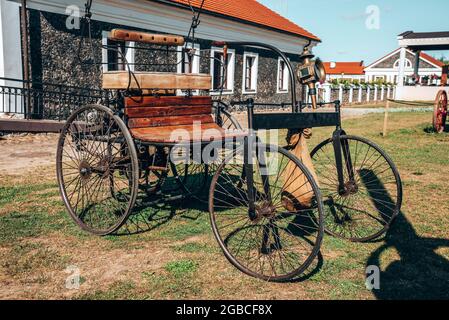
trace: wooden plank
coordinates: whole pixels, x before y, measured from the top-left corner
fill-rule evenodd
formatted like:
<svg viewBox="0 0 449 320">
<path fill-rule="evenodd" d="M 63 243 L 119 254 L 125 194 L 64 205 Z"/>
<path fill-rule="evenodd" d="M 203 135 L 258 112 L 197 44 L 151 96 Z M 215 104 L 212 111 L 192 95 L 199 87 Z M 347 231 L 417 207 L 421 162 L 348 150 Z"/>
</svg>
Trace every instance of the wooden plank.
<svg viewBox="0 0 449 320">
<path fill-rule="evenodd" d="M 130 118 L 158 117 L 182 116 L 197 115 L 209 115 L 212 113 L 212 109 L 211 105 L 200 105 L 196 106 L 183 106 L 151 107 L 129 108 L 125 108 L 125 114 Z"/>
<path fill-rule="evenodd" d="M 205 124 L 214 122 L 211 115 L 195 115 L 191 116 L 185 116 L 163 117 L 143 118 L 139 118 L 129 119 L 128 124 L 129 128 L 140 128 L 151 127 L 174 126 L 191 125 L 195 122 L 200 122 L 201 124 Z"/>
<path fill-rule="evenodd" d="M 141 97 L 125 98 L 125 106 L 129 108 L 130 107 L 149 107 L 172 106 L 179 106 L 183 105 L 187 106 L 200 105 L 212 105 L 212 98 L 208 96 L 204 96 L 186 97 L 182 96 L 172 97 L 159 97 L 149 96 L 147 97 Z"/>
<path fill-rule="evenodd" d="M 130 75 L 128 71 L 113 71 L 103 73 L 103 88 L 106 89 L 120 90 L 131 89 L 158 89 L 203 90 L 211 90 L 212 79 L 210 75 L 202 74 L 185 74 L 157 72 L 134 72 L 130 82 Z"/>
<path fill-rule="evenodd" d="M 122 29 L 113 29 L 110 33 L 109 39 L 119 41 L 127 41 L 145 43 L 160 45 L 175 46 L 183 46 L 185 42 L 184 37 L 172 35 L 154 34 L 142 32 L 128 30 Z"/>
<path fill-rule="evenodd" d="M 133 137 L 142 141 L 148 142 L 161 143 L 197 142 L 203 141 L 206 142 L 223 140 L 246 136 L 248 132 L 238 132 L 226 133 L 224 129 L 220 127 L 215 123 L 211 123 L 207 124 L 202 124 L 200 132 L 193 130 L 195 129 L 192 125 L 178 126 L 167 126 L 159 128 L 157 127 L 143 128 L 131 129 L 130 131 Z M 182 130 L 184 134 L 176 135 L 172 134 L 176 130 Z M 208 132 L 211 134 L 203 135 L 204 132 Z"/>
<path fill-rule="evenodd" d="M 66 123 L 61 121 L 41 120 L 36 120 L 14 119 L 0 119 L 0 131 L 10 133 L 59 133 L 62 129 L 65 124 Z"/>
</svg>

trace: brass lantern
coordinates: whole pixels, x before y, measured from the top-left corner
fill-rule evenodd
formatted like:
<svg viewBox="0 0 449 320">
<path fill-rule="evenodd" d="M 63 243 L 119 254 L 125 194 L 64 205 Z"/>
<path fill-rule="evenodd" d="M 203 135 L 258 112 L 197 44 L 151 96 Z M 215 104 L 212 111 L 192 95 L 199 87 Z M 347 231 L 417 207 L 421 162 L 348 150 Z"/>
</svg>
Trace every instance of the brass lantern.
<svg viewBox="0 0 449 320">
<path fill-rule="evenodd" d="M 326 75 L 323 62 L 318 58 L 314 60 L 313 59 L 315 56 L 309 51 L 309 46 L 306 46 L 303 51 L 300 57 L 301 63 L 297 69 L 297 76 L 301 84 L 308 86 L 309 90 L 309 95 L 312 101 L 312 106 L 315 110 L 317 107 L 317 95 L 316 82 L 324 83 L 326 80 Z"/>
</svg>

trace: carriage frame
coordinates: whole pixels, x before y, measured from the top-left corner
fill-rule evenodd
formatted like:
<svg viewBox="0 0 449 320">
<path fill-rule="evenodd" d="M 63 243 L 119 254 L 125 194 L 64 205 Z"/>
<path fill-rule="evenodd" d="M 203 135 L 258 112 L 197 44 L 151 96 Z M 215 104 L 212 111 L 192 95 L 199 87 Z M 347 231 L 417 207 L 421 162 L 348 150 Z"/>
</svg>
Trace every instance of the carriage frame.
<svg viewBox="0 0 449 320">
<path fill-rule="evenodd" d="M 270 45 L 253 42 L 215 42 L 214 45 L 223 47 L 224 52 L 233 47 L 251 47 L 265 50 L 279 56 L 285 63 L 289 71 L 291 100 L 281 104 L 291 106 L 291 113 L 261 113 L 257 111 L 255 100 L 233 101 L 228 105 L 219 94 L 216 99 L 206 99 L 207 95 L 196 96 L 191 93 L 199 86 L 161 87 L 142 87 L 143 81 L 131 69 L 125 58 L 127 82 L 120 88 L 112 89 L 114 98 L 110 106 L 88 105 L 74 111 L 61 133 L 57 155 L 57 177 L 63 200 L 72 217 L 82 229 L 97 235 L 114 234 L 127 222 L 143 190 L 147 199 L 140 205 L 151 207 L 157 203 L 198 198 L 196 189 L 203 189 L 206 183 L 211 184 L 207 199 L 213 232 L 224 254 L 233 265 L 246 274 L 269 281 L 284 281 L 298 278 L 308 269 L 318 254 L 324 233 L 359 242 L 373 240 L 384 234 L 400 210 L 402 199 L 402 187 L 399 174 L 392 160 L 380 147 L 365 139 L 347 135 L 342 127 L 340 102 L 324 103 L 298 101 L 297 86 L 300 82 L 290 61 L 284 53 Z M 325 190 L 329 177 L 317 182 L 316 175 L 294 153 L 295 146 L 289 149 L 265 144 L 257 135 L 258 130 L 289 129 L 289 133 L 302 135 L 304 130 L 319 127 L 336 127 L 332 137 L 318 145 L 310 154 L 313 160 L 323 154 L 332 159 L 331 168 L 336 172 L 329 172 L 329 164 L 321 166 L 317 159 L 316 165 L 332 176 L 332 190 Z M 194 165 L 202 182 L 192 187 L 185 182 L 193 175 L 191 164 L 182 164 L 182 174 L 171 160 L 170 152 L 176 147 L 198 146 L 200 151 L 212 143 L 223 150 L 223 156 L 213 163 L 199 162 Z M 208 139 L 174 141 L 154 138 L 167 128 L 185 127 L 185 119 L 209 119 L 213 115 L 214 123 L 209 126 L 222 128 L 221 135 Z M 285 170 L 289 170 L 305 180 L 311 204 L 297 203 L 293 206 L 285 204 L 285 190 L 292 182 L 285 175 Z M 117 30 L 124 38 L 139 36 L 143 42 L 167 47 L 161 51 L 169 52 L 174 43 L 184 43 L 184 39 L 177 36 L 156 35 Z M 374 218 L 378 226 L 361 235 L 363 228 L 351 214 L 371 215 L 388 207 L 388 213 Z M 233 215 L 243 217 L 246 224 L 224 235 L 220 225 L 222 216 L 232 222 Z M 229 111 L 229 107 L 238 105 L 246 109 L 248 117 L 247 130 L 242 127 Z M 358 208 L 349 213 L 348 198 L 357 203 L 370 202 L 374 213 Z M 177 193 L 163 193 L 170 171 L 179 187 Z M 181 50 L 183 66 L 187 54 L 191 71 L 192 59 L 197 53 L 185 46 Z M 282 159 L 273 169 L 275 174 L 267 173 L 272 155 Z M 133 119 L 130 114 L 150 114 L 155 118 Z M 101 213 L 113 211 L 108 223 L 102 218 Z M 231 245 L 240 234 L 245 235 L 234 249 Z M 94 198 L 93 193 L 98 189 L 102 189 L 102 197 Z M 226 75 L 226 53 L 223 61 L 219 61 Z M 378 197 L 387 183 L 391 183 L 391 188 Z M 178 122 L 167 124 L 166 120 L 173 115 Z M 365 201 L 360 190 L 365 182 L 364 190 L 367 194 Z M 364 155 L 357 154 L 364 146 L 367 150 Z M 375 168 L 385 170 L 376 177 Z M 180 97 L 175 94 L 178 90 L 186 90 Z M 248 258 L 242 256 L 240 252 L 246 249 Z M 223 210 L 224 202 L 233 207 Z M 388 170 L 390 181 L 382 175 Z M 164 105 L 160 101 L 175 101 Z M 191 113 L 200 108 L 201 114 Z M 356 157 L 364 157 L 366 164 Z M 317 95 L 312 87 L 309 93 Z M 237 167 L 239 173 L 230 173 Z M 136 135 L 138 130 L 147 134 Z M 236 165 L 236 158 L 243 160 Z M 253 239 L 246 239 L 248 232 Z M 234 191 L 225 191 L 224 186 Z M 391 197 L 389 204 L 385 197 Z M 141 48 L 148 51 L 157 49 Z M 326 106 L 326 111 L 318 111 Z M 227 120 L 229 127 L 223 126 Z"/>
</svg>

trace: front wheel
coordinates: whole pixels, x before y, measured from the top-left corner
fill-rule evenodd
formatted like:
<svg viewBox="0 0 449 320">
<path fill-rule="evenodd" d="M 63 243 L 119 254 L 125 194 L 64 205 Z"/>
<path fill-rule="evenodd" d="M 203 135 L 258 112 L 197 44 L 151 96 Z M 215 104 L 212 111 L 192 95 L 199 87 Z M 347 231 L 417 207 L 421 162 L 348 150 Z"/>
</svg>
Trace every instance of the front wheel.
<svg viewBox="0 0 449 320">
<path fill-rule="evenodd" d="M 343 159 L 344 186 L 345 192 L 339 190 L 336 160 L 332 139 L 324 141 L 315 148 L 311 153 L 312 160 L 317 174 L 324 202 L 326 232 L 334 236 L 356 242 L 365 242 L 378 238 L 386 232 L 394 219 L 400 212 L 402 201 L 402 186 L 399 172 L 391 159 L 380 147 L 366 139 L 354 136 L 342 136 L 341 138 L 342 153 L 347 155 L 352 165 L 346 165 Z M 354 174 L 349 174 L 351 166 Z"/>
<path fill-rule="evenodd" d="M 209 207 L 211 222 L 214 234 L 227 259 L 237 268 L 248 275 L 268 281 L 285 281 L 297 278 L 309 267 L 319 252 L 324 231 L 323 220 L 323 206 L 319 189 L 310 172 L 296 157 L 284 149 L 276 146 L 259 145 L 256 152 L 244 163 L 244 149 L 240 148 L 236 150 L 219 166 L 211 184 L 209 200 Z"/>
</svg>

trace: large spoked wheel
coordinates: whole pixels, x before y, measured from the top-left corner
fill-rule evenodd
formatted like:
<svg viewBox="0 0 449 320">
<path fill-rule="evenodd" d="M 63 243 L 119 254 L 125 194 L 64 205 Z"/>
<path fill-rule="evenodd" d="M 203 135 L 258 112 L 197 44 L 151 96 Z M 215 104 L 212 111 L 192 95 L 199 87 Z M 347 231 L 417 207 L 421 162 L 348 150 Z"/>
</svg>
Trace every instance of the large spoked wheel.
<svg viewBox="0 0 449 320">
<path fill-rule="evenodd" d="M 442 90 L 440 90 L 437 95 L 435 102 L 433 118 L 433 126 L 435 131 L 439 133 L 440 133 L 444 132 L 448 110 L 448 97 L 446 91 Z"/>
<path fill-rule="evenodd" d="M 253 168 L 244 166 L 243 148 L 238 149 L 219 166 L 211 184 L 209 203 L 210 218 L 214 234 L 227 259 L 237 268 L 248 275 L 268 281 L 285 281 L 297 278 L 308 268 L 319 252 L 324 231 L 323 220 L 323 206 L 319 189 L 310 172 L 296 157 L 284 149 L 276 146 L 259 145 L 258 154 L 248 158 Z M 252 210 L 248 190 L 252 190 L 254 202 L 254 210 Z M 247 180 L 253 175 L 253 187 L 249 189 Z"/>
<path fill-rule="evenodd" d="M 71 115 L 63 129 L 58 143 L 57 158 L 57 174 L 59 187 L 65 206 L 73 219 L 84 230 L 97 235 L 106 235 L 115 232 L 125 223 L 133 208 L 138 191 L 139 174 L 138 161 L 134 143 L 128 130 L 122 120 L 113 114 L 110 109 L 99 105 L 91 105 L 80 108 Z"/>
<path fill-rule="evenodd" d="M 326 232 L 334 236 L 356 242 L 364 242 L 373 240 L 378 238 L 386 232 L 394 219 L 400 211 L 402 202 L 402 186 L 400 176 L 396 167 L 388 155 L 379 147 L 373 143 L 363 138 L 352 136 L 341 136 L 342 154 L 348 154 L 351 161 L 347 163 L 352 163 L 353 179 L 350 178 L 349 171 L 343 156 L 344 178 L 344 190 L 339 190 L 339 186 L 334 149 L 332 139 L 322 142 L 312 151 L 311 155 L 318 178 L 324 202 Z"/>
</svg>

